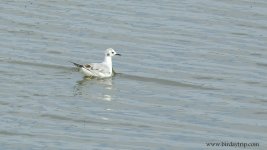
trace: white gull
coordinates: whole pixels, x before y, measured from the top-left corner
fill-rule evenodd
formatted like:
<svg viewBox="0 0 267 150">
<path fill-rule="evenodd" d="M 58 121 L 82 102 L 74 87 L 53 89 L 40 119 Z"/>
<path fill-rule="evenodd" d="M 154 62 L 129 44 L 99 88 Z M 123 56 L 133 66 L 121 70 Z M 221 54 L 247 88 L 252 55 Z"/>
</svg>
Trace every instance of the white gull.
<svg viewBox="0 0 267 150">
<path fill-rule="evenodd" d="M 121 54 L 116 53 L 115 49 L 109 48 L 105 50 L 105 57 L 103 62 L 101 63 L 94 63 L 86 64 L 82 65 L 77 63 L 71 62 L 80 69 L 80 73 L 81 72 L 86 76 L 92 77 L 103 78 L 111 77 L 113 74 L 112 61 L 112 57 L 116 55 L 121 56 Z"/>
</svg>

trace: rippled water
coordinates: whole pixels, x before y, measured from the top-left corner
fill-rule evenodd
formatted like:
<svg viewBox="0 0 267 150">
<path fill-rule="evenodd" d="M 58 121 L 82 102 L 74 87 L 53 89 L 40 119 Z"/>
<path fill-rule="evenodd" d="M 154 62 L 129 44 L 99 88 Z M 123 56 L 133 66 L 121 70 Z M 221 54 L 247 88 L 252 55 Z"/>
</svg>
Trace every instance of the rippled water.
<svg viewBox="0 0 267 150">
<path fill-rule="evenodd" d="M 206 143 L 226 141 L 231 142 L 257 142 L 261 146 L 251 149 L 267 149 L 267 123 L 266 119 L 267 111 L 267 36 L 267 2 L 263 0 L 238 0 L 234 1 L 226 0 L 222 1 L 216 0 L 156 1 L 88 1 L 84 0 L 70 1 L 39 1 L 35 0 L 27 1 L 5 0 L 0 2 L 0 115 L 0 149 L 154 149 L 207 149 Z M 114 58 L 114 65 L 117 75 L 111 79 L 93 80 L 85 80 L 68 61 L 74 61 L 79 63 L 100 62 L 103 58 L 103 51 L 111 46 L 124 56 Z M 212 147 L 217 149 L 222 147 Z"/>
</svg>

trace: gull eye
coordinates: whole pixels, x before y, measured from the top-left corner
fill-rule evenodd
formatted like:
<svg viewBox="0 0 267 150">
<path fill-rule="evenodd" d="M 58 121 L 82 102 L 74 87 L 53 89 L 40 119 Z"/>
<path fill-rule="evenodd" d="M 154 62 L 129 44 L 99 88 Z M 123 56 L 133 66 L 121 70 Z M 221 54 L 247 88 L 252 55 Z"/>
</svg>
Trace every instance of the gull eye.
<svg viewBox="0 0 267 150">
<path fill-rule="evenodd" d="M 114 54 L 114 52 L 111 53 Z"/>
</svg>

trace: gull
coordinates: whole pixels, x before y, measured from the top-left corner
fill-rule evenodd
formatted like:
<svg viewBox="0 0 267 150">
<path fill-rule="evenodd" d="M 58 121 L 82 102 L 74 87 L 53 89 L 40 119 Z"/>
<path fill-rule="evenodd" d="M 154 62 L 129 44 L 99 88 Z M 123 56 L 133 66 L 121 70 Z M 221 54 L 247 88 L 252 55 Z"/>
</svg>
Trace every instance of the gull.
<svg viewBox="0 0 267 150">
<path fill-rule="evenodd" d="M 116 55 L 121 56 L 121 54 L 116 53 L 115 49 L 109 48 L 105 50 L 105 57 L 103 62 L 101 63 L 94 63 L 86 64 L 82 65 L 77 63 L 71 62 L 72 63 L 77 67 L 79 68 L 80 72 L 84 74 L 84 75 L 88 77 L 105 78 L 111 77 L 113 74 L 112 61 L 112 57 Z"/>
</svg>

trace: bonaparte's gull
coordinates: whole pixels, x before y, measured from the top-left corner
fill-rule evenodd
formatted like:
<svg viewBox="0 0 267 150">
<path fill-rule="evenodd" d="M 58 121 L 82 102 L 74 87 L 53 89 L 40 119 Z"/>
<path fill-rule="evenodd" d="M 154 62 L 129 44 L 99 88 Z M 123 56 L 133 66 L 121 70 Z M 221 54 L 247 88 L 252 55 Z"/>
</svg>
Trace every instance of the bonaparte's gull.
<svg viewBox="0 0 267 150">
<path fill-rule="evenodd" d="M 121 54 L 116 53 L 114 49 L 110 48 L 107 48 L 105 52 L 105 57 L 103 62 L 101 63 L 92 63 L 83 65 L 72 62 L 73 64 L 79 68 L 82 73 L 86 76 L 92 77 L 103 78 L 111 77 L 113 74 L 112 61 L 112 57 L 116 55 L 121 56 Z"/>
</svg>

